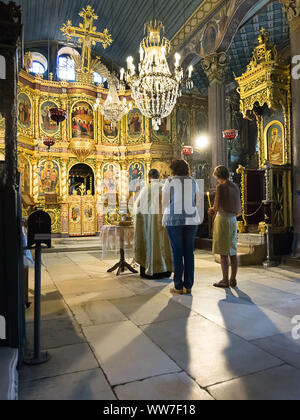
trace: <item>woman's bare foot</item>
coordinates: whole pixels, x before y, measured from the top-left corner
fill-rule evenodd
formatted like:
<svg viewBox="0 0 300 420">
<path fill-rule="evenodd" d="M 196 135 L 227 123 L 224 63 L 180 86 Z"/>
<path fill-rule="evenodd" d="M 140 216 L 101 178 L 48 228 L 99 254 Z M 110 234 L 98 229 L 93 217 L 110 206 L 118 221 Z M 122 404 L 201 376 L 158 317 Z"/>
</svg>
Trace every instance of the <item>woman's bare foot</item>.
<svg viewBox="0 0 300 420">
<path fill-rule="evenodd" d="M 230 287 L 229 282 L 228 280 L 222 280 L 221 282 L 217 283 L 214 284 L 214 287 L 221 288 L 225 289 Z"/>
<path fill-rule="evenodd" d="M 231 279 L 230 281 L 230 285 L 232 288 L 236 288 L 237 286 L 237 280 L 235 279 Z"/>
</svg>

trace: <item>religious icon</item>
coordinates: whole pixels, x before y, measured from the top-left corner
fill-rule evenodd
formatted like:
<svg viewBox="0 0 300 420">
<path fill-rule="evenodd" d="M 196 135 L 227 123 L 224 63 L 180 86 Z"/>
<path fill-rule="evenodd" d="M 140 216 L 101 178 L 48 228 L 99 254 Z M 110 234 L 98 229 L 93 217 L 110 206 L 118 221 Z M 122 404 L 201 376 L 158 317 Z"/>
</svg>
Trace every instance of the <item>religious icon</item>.
<svg viewBox="0 0 300 420">
<path fill-rule="evenodd" d="M 177 133 L 178 141 L 181 143 L 188 143 L 190 140 L 190 132 L 189 115 L 188 111 L 184 109 L 178 109 L 177 114 Z"/>
<path fill-rule="evenodd" d="M 282 165 L 284 162 L 284 133 L 283 128 L 281 123 L 277 122 L 272 122 L 269 126 L 266 131 L 267 140 L 268 156 L 268 160 L 271 164 L 276 165 Z"/>
<path fill-rule="evenodd" d="M 195 116 L 195 124 L 194 131 L 195 129 L 195 134 L 198 135 L 201 133 L 206 132 L 208 128 L 208 116 L 207 109 L 203 106 L 201 106 L 201 109 L 196 111 Z"/>
<path fill-rule="evenodd" d="M 71 210 L 71 218 L 73 222 L 78 222 L 78 221 L 80 218 L 80 210 L 78 206 L 73 206 Z"/>
<path fill-rule="evenodd" d="M 106 120 L 104 118 L 103 123 L 103 127 L 104 135 L 108 138 L 116 138 L 118 135 L 118 127 L 113 125 L 111 122 L 112 121 Z"/>
<path fill-rule="evenodd" d="M 214 49 L 216 43 L 217 33 L 217 32 L 214 26 L 210 25 L 207 29 L 205 33 L 203 43 L 205 54 L 207 54 L 211 53 Z"/>
<path fill-rule="evenodd" d="M 53 135 L 57 133 L 59 129 L 59 127 L 58 123 L 52 120 L 50 116 L 50 109 L 54 108 L 58 108 L 58 107 L 54 102 L 48 101 L 44 103 L 43 103 L 41 107 L 41 127 L 44 132 L 49 135 Z"/>
<path fill-rule="evenodd" d="M 103 193 L 106 194 L 117 194 L 118 192 L 118 185 L 119 179 L 120 173 L 119 175 L 120 170 L 119 169 L 116 165 L 112 164 L 108 164 L 104 166 L 103 171 Z"/>
<path fill-rule="evenodd" d="M 77 138 L 94 139 L 94 113 L 92 107 L 87 103 L 81 102 L 76 104 L 73 108 L 72 115 L 72 137 Z"/>
<path fill-rule="evenodd" d="M 52 161 L 44 161 L 42 165 L 41 166 L 40 175 L 41 173 L 40 179 L 41 177 L 40 190 L 40 195 L 44 195 L 46 193 L 54 193 L 59 195 L 59 168 L 56 162 Z"/>
<path fill-rule="evenodd" d="M 128 133 L 130 137 L 138 137 L 141 135 L 143 128 L 143 118 L 141 112 L 137 109 L 133 109 L 133 110 L 129 112 L 127 120 L 128 122 Z"/>
<path fill-rule="evenodd" d="M 160 162 L 158 161 L 153 164 L 151 169 L 157 169 L 160 174 L 161 179 L 162 181 L 167 179 L 172 176 L 172 172 L 169 165 L 165 162 Z"/>
<path fill-rule="evenodd" d="M 158 131 L 155 131 L 156 135 L 160 136 L 161 137 L 169 137 L 169 136 L 171 132 L 171 123 L 170 118 L 167 117 L 162 119 L 162 122 L 160 126 Z"/>
<path fill-rule="evenodd" d="M 30 194 L 30 164 L 28 160 L 22 157 L 19 158 L 18 169 L 21 175 L 21 190 L 23 194 Z"/>
<path fill-rule="evenodd" d="M 134 193 L 139 192 L 142 188 L 144 184 L 145 173 L 145 169 L 142 163 L 134 163 L 130 166 L 129 171 L 129 177 L 130 185 L 129 183 L 130 193 Z"/>
<path fill-rule="evenodd" d="M 30 100 L 27 95 L 21 93 L 18 97 L 18 120 L 21 126 L 25 128 L 29 128 L 31 124 L 31 104 Z"/>
<path fill-rule="evenodd" d="M 93 219 L 93 209 L 92 205 L 88 204 L 86 208 L 84 210 L 84 215 L 86 219 L 91 220 Z"/>
</svg>

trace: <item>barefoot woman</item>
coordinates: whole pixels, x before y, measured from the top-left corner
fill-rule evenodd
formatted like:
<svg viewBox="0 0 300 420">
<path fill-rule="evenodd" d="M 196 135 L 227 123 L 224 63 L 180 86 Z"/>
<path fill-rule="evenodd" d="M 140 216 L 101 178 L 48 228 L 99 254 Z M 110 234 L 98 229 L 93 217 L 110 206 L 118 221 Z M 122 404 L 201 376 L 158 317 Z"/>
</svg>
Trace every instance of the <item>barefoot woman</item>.
<svg viewBox="0 0 300 420">
<path fill-rule="evenodd" d="M 213 286 L 221 288 L 235 287 L 237 286 L 237 282 L 236 278 L 238 269 L 237 246 L 237 241 L 238 237 L 237 232 L 237 217 L 242 213 L 241 204 L 240 191 L 237 185 L 233 183 L 229 180 L 229 172 L 227 168 L 223 166 L 218 166 L 213 173 L 218 182 L 214 207 L 209 210 L 209 214 L 212 216 L 216 215 L 214 224 L 213 247 L 213 253 L 216 254 L 221 255 L 221 264 L 223 276 L 223 280 Z M 229 279 L 229 257 L 231 264 L 231 276 Z"/>
</svg>

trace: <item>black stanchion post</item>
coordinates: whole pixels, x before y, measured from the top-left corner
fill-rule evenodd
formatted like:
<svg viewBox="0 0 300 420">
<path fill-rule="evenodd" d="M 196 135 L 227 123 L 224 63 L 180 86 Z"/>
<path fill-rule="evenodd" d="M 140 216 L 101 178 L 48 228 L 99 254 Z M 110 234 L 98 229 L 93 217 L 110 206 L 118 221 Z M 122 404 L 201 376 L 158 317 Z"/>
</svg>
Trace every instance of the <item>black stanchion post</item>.
<svg viewBox="0 0 300 420">
<path fill-rule="evenodd" d="M 51 246 L 51 219 L 49 215 L 41 211 L 32 214 L 28 221 L 28 249 L 35 249 L 35 276 L 34 321 L 34 347 L 33 351 L 24 361 L 25 364 L 30 365 L 39 365 L 47 362 L 50 358 L 48 352 L 41 352 L 41 343 L 40 339 L 41 327 L 41 280 L 42 258 L 42 242 L 50 248 Z"/>
</svg>

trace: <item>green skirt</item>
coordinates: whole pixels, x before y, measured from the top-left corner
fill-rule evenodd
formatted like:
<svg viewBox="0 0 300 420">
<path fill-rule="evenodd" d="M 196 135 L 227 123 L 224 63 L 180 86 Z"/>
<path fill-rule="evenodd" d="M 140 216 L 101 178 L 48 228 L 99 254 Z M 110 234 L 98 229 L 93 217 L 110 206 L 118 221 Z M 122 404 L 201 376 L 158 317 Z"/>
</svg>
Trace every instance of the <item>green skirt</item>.
<svg viewBox="0 0 300 420">
<path fill-rule="evenodd" d="M 237 230 L 237 218 L 234 216 L 226 216 L 217 214 L 214 224 L 213 235 L 213 253 L 217 255 L 221 255 L 236 256 L 237 254 L 238 228 Z"/>
</svg>

